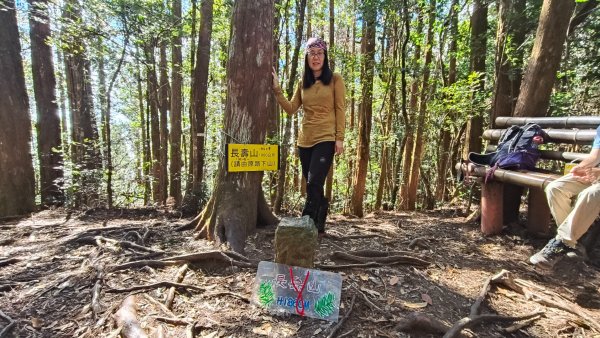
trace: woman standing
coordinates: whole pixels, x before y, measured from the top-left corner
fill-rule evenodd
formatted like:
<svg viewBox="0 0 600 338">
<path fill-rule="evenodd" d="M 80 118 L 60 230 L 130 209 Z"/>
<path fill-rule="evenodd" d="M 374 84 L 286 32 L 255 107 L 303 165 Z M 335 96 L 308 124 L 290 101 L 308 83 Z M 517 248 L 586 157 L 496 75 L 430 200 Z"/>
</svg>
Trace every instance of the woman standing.
<svg viewBox="0 0 600 338">
<path fill-rule="evenodd" d="M 324 183 L 335 154 L 342 154 L 345 126 L 345 87 L 341 75 L 332 72 L 328 64 L 327 47 L 326 43 L 320 38 L 311 38 L 306 42 L 305 67 L 303 76 L 290 102 L 284 97 L 275 70 L 273 70 L 273 85 L 277 100 L 283 109 L 290 115 L 296 113 L 301 106 L 304 114 L 299 132 L 297 145 L 302 169 L 302 173 L 307 183 L 307 196 L 302 215 L 307 215 L 313 219 L 320 233 L 324 233 L 325 222 L 328 210 L 328 201 L 324 195 Z"/>
</svg>

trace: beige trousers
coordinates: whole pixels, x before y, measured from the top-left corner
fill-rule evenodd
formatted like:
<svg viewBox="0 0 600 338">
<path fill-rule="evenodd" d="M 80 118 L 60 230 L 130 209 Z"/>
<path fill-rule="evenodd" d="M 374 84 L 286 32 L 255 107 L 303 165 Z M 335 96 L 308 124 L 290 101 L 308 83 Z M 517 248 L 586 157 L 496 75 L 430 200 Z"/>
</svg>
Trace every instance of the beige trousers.
<svg viewBox="0 0 600 338">
<path fill-rule="evenodd" d="M 566 244 L 572 247 L 576 246 L 577 242 L 585 233 L 600 213 L 600 183 L 589 184 L 583 183 L 574 178 L 572 174 L 568 174 L 550 183 L 545 190 L 550 209 L 558 227 L 557 232 L 557 238 L 562 240 Z"/>
</svg>

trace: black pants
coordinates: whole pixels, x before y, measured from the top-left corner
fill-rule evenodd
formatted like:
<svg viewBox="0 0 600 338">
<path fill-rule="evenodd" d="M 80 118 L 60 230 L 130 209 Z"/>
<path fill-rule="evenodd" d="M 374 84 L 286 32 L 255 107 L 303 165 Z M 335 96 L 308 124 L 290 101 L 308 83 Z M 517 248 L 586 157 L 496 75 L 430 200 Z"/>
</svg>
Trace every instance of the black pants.
<svg viewBox="0 0 600 338">
<path fill-rule="evenodd" d="M 302 173 L 307 183 L 307 205 L 312 202 L 318 207 L 324 198 L 324 186 L 326 178 L 334 157 L 335 149 L 335 141 L 325 141 L 308 148 L 299 147 L 299 155 L 302 168 Z"/>
</svg>

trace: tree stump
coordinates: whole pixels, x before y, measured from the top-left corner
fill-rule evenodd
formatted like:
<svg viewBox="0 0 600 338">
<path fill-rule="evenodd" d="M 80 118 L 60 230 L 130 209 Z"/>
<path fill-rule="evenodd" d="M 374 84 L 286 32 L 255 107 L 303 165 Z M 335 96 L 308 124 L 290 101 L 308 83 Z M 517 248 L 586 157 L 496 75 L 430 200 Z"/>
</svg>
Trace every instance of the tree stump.
<svg viewBox="0 0 600 338">
<path fill-rule="evenodd" d="M 276 229 L 275 236 L 275 262 L 283 264 L 308 268 L 313 268 L 315 252 L 318 244 L 317 237 L 317 230 L 313 220 L 308 216 L 304 216 L 300 218 L 283 218 Z"/>
</svg>

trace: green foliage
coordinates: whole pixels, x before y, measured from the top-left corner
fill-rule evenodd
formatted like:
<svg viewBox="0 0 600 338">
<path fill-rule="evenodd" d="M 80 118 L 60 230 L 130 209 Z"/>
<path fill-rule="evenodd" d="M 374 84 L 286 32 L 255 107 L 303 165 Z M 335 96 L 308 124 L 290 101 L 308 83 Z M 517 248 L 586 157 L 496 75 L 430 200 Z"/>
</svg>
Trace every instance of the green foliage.
<svg viewBox="0 0 600 338">
<path fill-rule="evenodd" d="M 335 303 L 335 296 L 332 292 L 328 292 L 328 293 L 324 295 L 316 301 L 314 307 L 314 311 L 320 316 L 324 318 L 330 316 L 334 312 L 335 308 L 334 301 Z"/>
<path fill-rule="evenodd" d="M 260 283 L 258 294 L 259 301 L 261 305 L 265 307 L 269 307 L 274 301 L 275 300 L 274 287 L 272 283 L 265 281 L 264 281 Z"/>
</svg>

